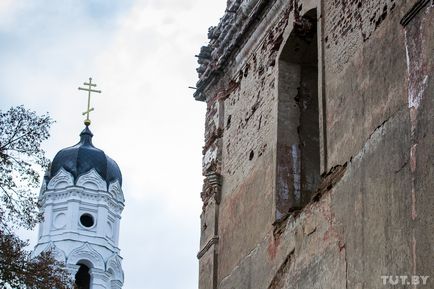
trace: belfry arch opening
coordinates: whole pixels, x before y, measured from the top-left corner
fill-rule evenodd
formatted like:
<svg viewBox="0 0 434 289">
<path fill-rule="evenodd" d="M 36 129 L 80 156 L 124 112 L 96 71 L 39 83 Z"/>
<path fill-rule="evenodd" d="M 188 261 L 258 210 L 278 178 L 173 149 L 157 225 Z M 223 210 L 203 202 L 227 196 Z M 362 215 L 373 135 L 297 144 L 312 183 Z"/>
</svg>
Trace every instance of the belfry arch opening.
<svg viewBox="0 0 434 289">
<path fill-rule="evenodd" d="M 283 46 L 279 59 L 278 94 L 278 122 L 276 200 L 276 220 L 284 219 L 292 212 L 302 209 L 311 199 L 318 187 L 320 180 L 321 155 L 320 150 L 320 114 L 319 103 L 318 50 L 317 17 L 316 9 L 312 9 L 295 21 L 293 29 Z"/>
<path fill-rule="evenodd" d="M 77 265 L 79 265 L 79 268 L 76 274 L 75 275 L 75 284 L 74 288 L 77 289 L 90 289 L 91 276 L 90 275 L 90 269 L 87 265 L 78 263 Z"/>
</svg>

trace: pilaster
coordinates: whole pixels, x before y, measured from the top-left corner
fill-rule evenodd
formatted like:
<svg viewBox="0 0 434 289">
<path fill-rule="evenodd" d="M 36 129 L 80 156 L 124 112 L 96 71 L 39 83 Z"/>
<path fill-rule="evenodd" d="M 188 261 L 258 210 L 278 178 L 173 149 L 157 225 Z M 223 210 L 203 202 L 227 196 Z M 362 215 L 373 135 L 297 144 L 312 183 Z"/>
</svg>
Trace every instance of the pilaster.
<svg viewBox="0 0 434 289">
<path fill-rule="evenodd" d="M 110 288 L 109 279 L 110 279 L 108 273 L 100 269 L 92 268 L 89 272 L 92 277 L 91 278 L 91 289 L 105 289 Z"/>
</svg>

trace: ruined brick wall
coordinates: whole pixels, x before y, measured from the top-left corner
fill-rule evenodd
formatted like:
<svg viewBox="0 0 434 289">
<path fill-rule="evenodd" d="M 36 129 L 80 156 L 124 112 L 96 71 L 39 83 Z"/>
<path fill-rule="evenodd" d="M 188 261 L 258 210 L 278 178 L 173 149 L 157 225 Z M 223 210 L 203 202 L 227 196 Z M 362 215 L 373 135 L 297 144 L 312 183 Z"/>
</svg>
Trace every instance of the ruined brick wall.
<svg viewBox="0 0 434 289">
<path fill-rule="evenodd" d="M 434 53 L 434 5 L 429 1 L 370 0 L 332 1 L 306 0 L 291 1 L 275 0 L 229 0 L 226 12 L 218 26 L 209 29 L 210 45 L 202 48 L 199 56 L 199 78 L 195 99 L 207 102 L 205 142 L 203 163 L 204 187 L 201 196 L 204 203 L 201 219 L 201 247 L 198 254 L 200 270 L 199 289 L 253 288 L 411 288 L 406 285 L 383 285 L 382 275 L 432 275 L 434 227 L 432 209 L 434 205 L 434 133 L 433 116 L 434 82 L 432 77 Z M 318 56 L 318 76 L 322 179 L 314 198 L 301 211 L 281 213 L 278 199 L 287 197 L 288 187 L 279 182 L 282 165 L 291 168 L 291 154 L 287 152 L 297 128 L 292 115 L 283 120 L 281 110 L 288 102 L 283 98 L 286 82 L 293 74 L 281 64 L 283 52 L 295 29 L 303 28 L 303 15 L 314 8 L 317 12 Z M 434 288 L 434 275 L 426 285 L 417 288 Z M 282 132 L 289 134 L 288 143 L 282 144 Z"/>
</svg>

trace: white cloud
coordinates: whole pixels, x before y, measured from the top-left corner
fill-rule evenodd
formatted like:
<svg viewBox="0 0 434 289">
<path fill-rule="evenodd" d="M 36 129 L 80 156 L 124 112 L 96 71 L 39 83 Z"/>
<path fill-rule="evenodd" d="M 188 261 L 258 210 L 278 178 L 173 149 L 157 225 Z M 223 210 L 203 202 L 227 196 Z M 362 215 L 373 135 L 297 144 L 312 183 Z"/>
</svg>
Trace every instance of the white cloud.
<svg viewBox="0 0 434 289">
<path fill-rule="evenodd" d="M 16 14 L 23 4 L 19 2 L 14 0 L 3 0 L 1 1 L 0 2 L 0 31 L 1 31 L 11 24 Z"/>
<path fill-rule="evenodd" d="M 126 277 L 125 289 L 178 289 L 197 287 L 198 266 L 195 257 L 198 249 L 200 204 L 199 194 L 202 186 L 201 167 L 205 105 L 194 101 L 189 86 L 194 85 L 197 79 L 195 69 L 197 65 L 194 56 L 207 41 L 206 36 L 208 27 L 217 23 L 224 10 L 225 0 L 165 0 L 121 1 L 126 5 L 110 6 L 103 0 L 83 1 L 54 1 L 40 0 L 26 6 L 2 2 L 0 14 L 10 10 L 14 17 L 7 23 L 0 20 L 0 90 L 1 104 L 4 109 L 11 105 L 23 104 L 42 113 L 48 110 L 57 121 L 46 147 L 50 158 L 61 148 L 75 144 L 83 126 L 81 112 L 85 109 L 86 96 L 76 88 L 91 75 L 103 92 L 92 99 L 95 111 L 91 117 L 95 144 L 119 163 L 124 177 L 123 189 L 126 195 L 126 205 L 121 225 L 121 249 Z"/>
</svg>

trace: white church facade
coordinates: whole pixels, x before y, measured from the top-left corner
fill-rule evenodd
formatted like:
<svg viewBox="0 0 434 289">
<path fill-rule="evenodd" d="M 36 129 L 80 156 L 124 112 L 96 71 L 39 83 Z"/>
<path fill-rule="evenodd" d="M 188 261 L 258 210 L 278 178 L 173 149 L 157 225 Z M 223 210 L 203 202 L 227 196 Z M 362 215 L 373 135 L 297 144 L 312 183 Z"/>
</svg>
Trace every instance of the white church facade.
<svg viewBox="0 0 434 289">
<path fill-rule="evenodd" d="M 57 153 L 44 179 L 40 194 L 40 202 L 43 213 L 44 219 L 39 228 L 38 242 L 33 253 L 38 254 L 46 250 L 52 250 L 57 260 L 64 261 L 74 280 L 77 289 L 118 289 L 122 288 L 124 281 L 119 245 L 119 231 L 121 216 L 124 206 L 124 198 L 122 190 L 122 176 L 118 165 L 101 150 L 93 146 L 92 141 L 93 135 L 87 125 L 80 135 L 80 142 L 74 146 L 63 149 Z"/>
</svg>

